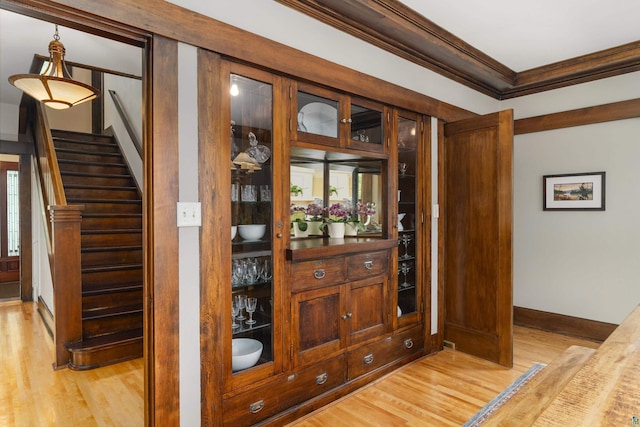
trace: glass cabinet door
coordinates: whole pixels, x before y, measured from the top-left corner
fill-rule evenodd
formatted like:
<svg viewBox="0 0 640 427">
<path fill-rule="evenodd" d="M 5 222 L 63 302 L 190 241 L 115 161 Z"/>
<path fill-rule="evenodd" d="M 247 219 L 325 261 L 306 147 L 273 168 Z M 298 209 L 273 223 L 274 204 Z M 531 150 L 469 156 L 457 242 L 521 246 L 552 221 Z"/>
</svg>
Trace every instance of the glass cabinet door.
<svg viewBox="0 0 640 427">
<path fill-rule="evenodd" d="M 231 156 L 229 163 L 231 178 L 231 194 L 230 209 L 232 246 L 230 296 L 231 318 L 228 323 L 232 338 L 232 369 L 235 375 L 274 360 L 273 293 L 273 258 L 272 237 L 273 211 L 272 202 L 273 180 L 272 161 L 273 135 L 273 85 L 267 83 L 231 73 L 230 80 L 231 135 L 229 143 L 231 147 Z"/>
<path fill-rule="evenodd" d="M 397 226 L 399 247 L 398 254 L 398 317 L 402 318 L 417 312 L 418 308 L 417 269 L 423 267 L 417 263 L 418 256 L 416 252 L 417 244 L 416 240 L 418 236 L 416 232 L 418 219 L 418 199 L 416 174 L 418 169 L 418 123 L 415 119 L 411 119 L 399 116 L 397 125 L 398 133 L 397 137 L 398 151 L 398 222 Z"/>
</svg>

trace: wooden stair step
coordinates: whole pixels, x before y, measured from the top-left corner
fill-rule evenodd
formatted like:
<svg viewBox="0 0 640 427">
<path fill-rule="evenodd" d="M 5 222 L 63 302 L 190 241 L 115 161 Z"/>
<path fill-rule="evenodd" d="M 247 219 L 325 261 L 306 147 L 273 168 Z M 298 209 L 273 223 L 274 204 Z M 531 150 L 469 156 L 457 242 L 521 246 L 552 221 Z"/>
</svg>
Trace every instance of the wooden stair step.
<svg viewBox="0 0 640 427">
<path fill-rule="evenodd" d="M 97 212 L 83 212 L 82 219 L 82 230 L 113 229 L 142 229 L 142 212 L 124 213 L 117 213 L 111 212 L 107 213 Z"/>
<path fill-rule="evenodd" d="M 98 152 L 89 150 L 85 150 L 69 148 L 56 147 L 55 149 L 58 160 L 73 161 L 85 163 L 94 163 L 98 162 L 111 163 L 123 163 L 123 156 L 118 152 Z"/>
<path fill-rule="evenodd" d="M 89 199 L 67 199 L 68 204 L 85 205 L 84 212 L 89 213 L 107 212 L 120 213 L 140 213 L 142 208 L 142 200 L 121 200 L 97 199 L 93 200 Z"/>
<path fill-rule="evenodd" d="M 142 301 L 139 302 L 141 303 L 118 306 L 104 307 L 95 308 L 93 309 L 83 310 L 83 320 L 97 319 L 102 318 L 118 316 L 130 314 L 137 314 L 142 313 L 143 310 Z"/>
<path fill-rule="evenodd" d="M 54 146 L 55 148 L 84 150 L 102 153 L 119 153 L 119 148 L 115 143 L 111 142 L 84 141 L 53 137 Z"/>
<path fill-rule="evenodd" d="M 68 343 L 67 347 L 70 353 L 70 359 L 68 367 L 74 370 L 82 370 L 91 369 L 141 357 L 143 356 L 143 332 L 142 328 L 134 328 L 111 334 L 88 339 L 75 343 Z"/>
<path fill-rule="evenodd" d="M 117 187 L 89 188 L 77 188 L 65 187 L 65 193 L 68 198 L 81 198 L 94 197 L 102 199 L 115 201 L 124 199 L 135 200 L 140 200 L 140 196 L 136 188 Z"/>
<path fill-rule="evenodd" d="M 81 246 L 83 249 L 94 248 L 133 246 L 142 245 L 142 230 L 111 230 L 108 232 L 95 232 L 103 230 L 83 230 L 81 233 Z"/>
<path fill-rule="evenodd" d="M 81 251 L 81 263 L 83 268 L 113 264 L 131 264 L 135 263 L 140 264 L 142 263 L 143 251 L 142 245 L 135 245 L 131 246 L 98 247 L 90 248 L 83 248 Z"/>
<path fill-rule="evenodd" d="M 130 264 L 121 264 L 101 266 L 95 266 L 81 269 L 83 273 L 93 273 L 108 272 L 125 270 L 136 269 L 142 269 L 142 263 L 132 263 Z"/>
<path fill-rule="evenodd" d="M 86 339 L 108 334 L 112 334 L 124 330 L 134 328 L 138 328 L 143 326 L 143 311 L 142 304 L 138 304 L 134 306 L 120 307 L 111 307 L 83 313 L 82 324 L 82 338 Z"/>
<path fill-rule="evenodd" d="M 122 185 L 126 186 L 129 185 L 134 185 L 133 179 L 130 174 L 115 174 L 93 173 L 70 171 L 61 172 L 63 185 L 76 184 L 99 185 L 115 185 L 113 186 Z"/>
<path fill-rule="evenodd" d="M 532 424 L 555 398 L 597 350 L 575 345 L 570 347 L 554 360 L 525 385 L 502 406 L 484 422 L 482 426 L 528 426 Z"/>
<path fill-rule="evenodd" d="M 109 283 L 102 284 L 101 286 L 86 287 L 83 286 L 82 297 L 94 295 L 111 293 L 124 292 L 138 290 L 142 290 L 143 286 L 141 281 L 133 281 L 129 282 Z"/>
<path fill-rule="evenodd" d="M 80 172 L 96 174 L 128 174 L 129 171 L 126 165 L 122 163 L 112 163 L 86 162 L 60 159 L 58 162 L 60 171 L 62 175 L 69 172 Z"/>
<path fill-rule="evenodd" d="M 93 311 L 102 309 L 102 310 L 114 307 L 125 307 L 135 305 L 142 305 L 143 297 L 143 291 L 141 286 L 137 288 L 125 289 L 114 292 L 95 293 L 91 294 L 83 295 L 82 300 L 82 307 L 83 313 L 88 313 Z"/>
<path fill-rule="evenodd" d="M 52 129 L 51 132 L 53 139 L 62 139 L 72 141 L 90 142 L 99 143 L 107 143 L 116 144 L 112 136 L 103 134 L 95 133 L 88 133 L 68 130 L 56 129 Z"/>
<path fill-rule="evenodd" d="M 83 288 L 90 289 L 98 287 L 103 288 L 107 286 L 113 286 L 118 283 L 129 283 L 138 281 L 142 281 L 142 266 L 135 268 L 120 268 L 116 270 L 106 271 L 82 271 L 82 278 Z"/>
</svg>

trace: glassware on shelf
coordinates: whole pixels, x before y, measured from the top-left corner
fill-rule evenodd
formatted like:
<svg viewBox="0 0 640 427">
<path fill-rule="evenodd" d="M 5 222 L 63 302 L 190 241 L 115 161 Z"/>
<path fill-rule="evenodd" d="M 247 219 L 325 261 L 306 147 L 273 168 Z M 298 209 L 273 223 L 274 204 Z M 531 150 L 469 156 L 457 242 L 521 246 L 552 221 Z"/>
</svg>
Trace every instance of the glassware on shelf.
<svg viewBox="0 0 640 427">
<path fill-rule="evenodd" d="M 251 297 L 252 298 L 247 298 L 246 303 L 246 310 L 249 314 L 249 320 L 246 321 L 246 324 L 251 325 L 255 324 L 256 322 L 253 318 L 253 314 L 256 310 L 257 306 L 257 298 Z"/>
<path fill-rule="evenodd" d="M 239 328 L 241 326 L 237 323 L 236 322 L 236 316 L 237 316 L 239 312 L 239 308 L 235 300 L 233 301 L 232 302 L 232 329 L 234 330 Z"/>
<path fill-rule="evenodd" d="M 262 266 L 262 279 L 266 281 L 267 281 L 271 280 L 272 276 L 272 269 L 271 260 L 269 259 L 264 259 Z"/>
<path fill-rule="evenodd" d="M 400 163 L 399 164 L 399 173 L 402 177 L 403 176 L 406 174 L 407 170 L 407 163 L 402 162 Z"/>
<path fill-rule="evenodd" d="M 247 298 L 245 294 L 234 295 L 234 300 L 238 308 L 238 313 L 237 320 L 246 320 L 246 318 L 243 314 L 243 311 L 246 306 L 246 302 Z"/>
<path fill-rule="evenodd" d="M 411 286 L 412 285 L 407 282 L 407 275 L 411 269 L 411 267 L 408 263 L 404 262 L 403 262 L 400 267 L 400 272 L 402 272 L 404 277 L 404 281 L 400 284 L 400 288 L 407 288 Z"/>
<path fill-rule="evenodd" d="M 403 234 L 400 239 L 401 243 L 403 244 L 405 253 L 399 258 L 402 259 L 408 259 L 412 257 L 408 254 L 408 246 L 412 239 L 412 236 L 409 234 Z"/>
</svg>

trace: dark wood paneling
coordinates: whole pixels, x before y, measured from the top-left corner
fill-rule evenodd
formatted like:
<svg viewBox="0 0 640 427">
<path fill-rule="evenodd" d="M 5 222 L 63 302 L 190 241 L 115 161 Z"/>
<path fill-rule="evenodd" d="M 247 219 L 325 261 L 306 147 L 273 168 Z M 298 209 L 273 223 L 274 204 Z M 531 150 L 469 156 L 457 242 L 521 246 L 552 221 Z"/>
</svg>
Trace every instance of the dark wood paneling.
<svg viewBox="0 0 640 427">
<path fill-rule="evenodd" d="M 522 326 L 587 339 L 600 342 L 604 341 L 614 330 L 619 325 L 608 323 L 543 311 L 520 307 L 514 307 L 514 325 Z"/>
<path fill-rule="evenodd" d="M 33 252 L 32 237 L 33 239 L 32 222 L 32 202 L 31 173 L 32 162 L 30 154 L 20 154 L 19 184 L 19 204 L 20 208 L 19 212 L 20 218 L 20 277 L 21 297 L 22 301 L 33 301 L 33 271 L 32 266 Z M 30 148 L 33 145 L 29 144 Z"/>
<path fill-rule="evenodd" d="M 514 134 L 516 135 L 558 129 L 625 119 L 640 117 L 640 98 L 630 100 L 595 106 L 562 112 L 527 118 L 515 120 L 514 125 Z"/>
<path fill-rule="evenodd" d="M 161 37 L 154 37 L 152 52 L 151 92 L 153 109 L 148 124 L 151 128 L 151 139 L 145 146 L 145 170 L 144 189 L 146 219 L 145 258 L 147 265 L 146 308 L 151 324 L 147 324 L 145 334 L 148 343 L 145 361 L 147 368 L 149 387 L 147 398 L 150 403 L 147 413 L 149 425 L 175 426 L 179 425 L 179 348 L 179 295 L 178 230 L 176 226 L 176 204 L 178 200 L 178 65 L 176 60 L 178 52 L 178 42 Z"/>
</svg>

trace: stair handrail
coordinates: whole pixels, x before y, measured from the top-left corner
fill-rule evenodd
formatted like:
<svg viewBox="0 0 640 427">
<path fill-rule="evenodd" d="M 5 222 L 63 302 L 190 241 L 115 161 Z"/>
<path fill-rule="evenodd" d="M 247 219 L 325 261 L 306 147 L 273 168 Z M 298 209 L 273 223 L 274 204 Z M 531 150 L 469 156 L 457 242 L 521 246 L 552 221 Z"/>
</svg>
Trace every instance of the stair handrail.
<svg viewBox="0 0 640 427">
<path fill-rule="evenodd" d="M 122 121 L 133 144 L 141 158 L 142 156 L 142 145 L 134 129 L 131 121 L 125 110 L 122 102 L 114 90 L 109 89 L 108 91 L 114 103 L 117 112 Z"/>
</svg>

